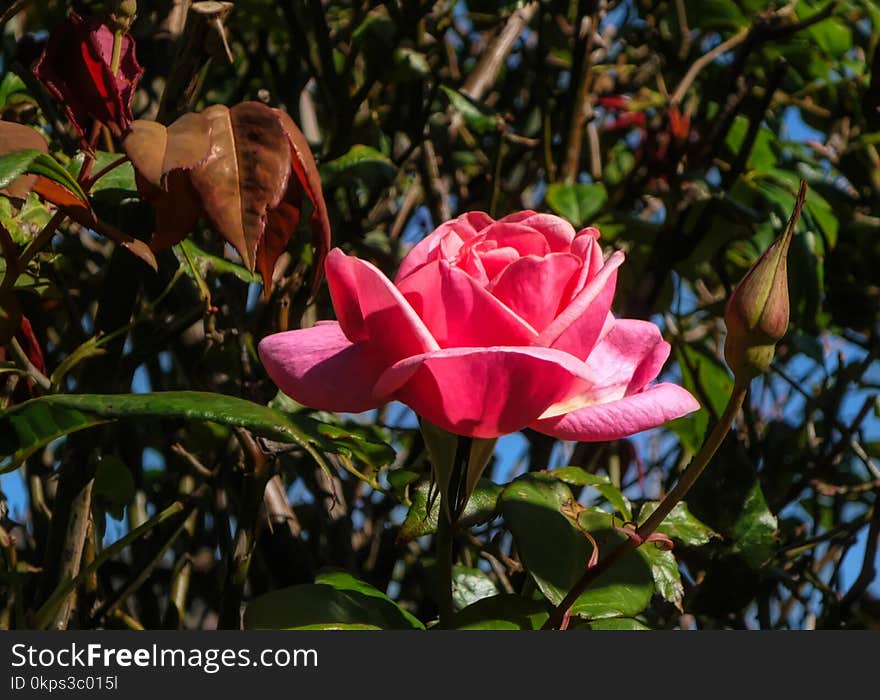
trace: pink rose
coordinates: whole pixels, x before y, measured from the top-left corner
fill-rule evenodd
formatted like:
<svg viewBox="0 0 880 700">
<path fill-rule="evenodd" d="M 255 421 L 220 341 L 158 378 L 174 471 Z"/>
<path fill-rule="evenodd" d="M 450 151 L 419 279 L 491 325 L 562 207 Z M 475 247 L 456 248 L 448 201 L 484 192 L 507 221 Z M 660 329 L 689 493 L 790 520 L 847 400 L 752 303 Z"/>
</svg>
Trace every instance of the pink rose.
<svg viewBox="0 0 880 700">
<path fill-rule="evenodd" d="M 321 322 L 311 328 L 272 335 L 262 340 L 258 352 L 271 378 L 288 395 L 307 406 L 332 411 L 360 412 L 398 399 L 418 414 L 449 432 L 490 439 L 529 427 L 560 439 L 585 441 L 612 440 L 651 428 L 700 408 L 689 392 L 671 383 L 648 384 L 658 375 L 671 349 L 652 322 L 615 318 L 609 311 L 623 254 L 617 251 L 604 261 L 594 227 L 577 233 L 564 219 L 527 210 L 495 221 L 484 213 L 472 212 L 443 224 L 409 251 L 393 283 L 373 265 L 334 248 L 326 260 L 327 279 L 338 322 Z"/>
</svg>

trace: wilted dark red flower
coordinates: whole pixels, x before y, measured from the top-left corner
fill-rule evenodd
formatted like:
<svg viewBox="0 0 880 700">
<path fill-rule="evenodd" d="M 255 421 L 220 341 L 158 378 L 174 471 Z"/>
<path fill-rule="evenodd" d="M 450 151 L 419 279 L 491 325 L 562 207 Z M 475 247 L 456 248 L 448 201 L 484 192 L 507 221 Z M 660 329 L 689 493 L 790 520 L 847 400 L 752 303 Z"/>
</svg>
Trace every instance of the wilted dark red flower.
<svg viewBox="0 0 880 700">
<path fill-rule="evenodd" d="M 81 136 L 85 137 L 87 118 L 91 117 L 105 124 L 116 137 L 127 132 L 133 119 L 131 106 L 136 87 L 144 71 L 136 60 L 134 39 L 127 33 L 122 34 L 121 50 L 118 70 L 115 75 L 111 69 L 113 53 L 114 32 L 108 25 L 94 17 L 83 18 L 71 11 L 66 21 L 52 33 L 34 69 L 35 73 L 49 91 L 64 107 L 70 121 Z"/>
</svg>

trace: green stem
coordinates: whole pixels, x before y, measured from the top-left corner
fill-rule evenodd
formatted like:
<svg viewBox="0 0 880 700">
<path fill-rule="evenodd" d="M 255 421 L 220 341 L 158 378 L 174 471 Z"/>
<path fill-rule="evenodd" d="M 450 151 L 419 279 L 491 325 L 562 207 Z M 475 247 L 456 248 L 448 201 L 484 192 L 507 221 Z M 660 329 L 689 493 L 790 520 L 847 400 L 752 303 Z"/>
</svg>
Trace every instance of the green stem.
<svg viewBox="0 0 880 700">
<path fill-rule="evenodd" d="M 121 61 L 121 53 L 124 35 L 126 33 L 122 30 L 117 30 L 114 34 L 110 69 L 113 76 L 115 77 L 118 73 Z"/>
<path fill-rule="evenodd" d="M 748 389 L 748 381 L 737 381 L 723 413 L 697 454 L 681 476 L 675 486 L 662 500 L 656 509 L 637 529 L 634 537 L 628 538 L 595 565 L 588 569 L 568 593 L 560 604 L 554 608 L 544 628 L 549 629 L 564 629 L 567 624 L 570 609 L 580 595 L 604 573 L 625 555 L 639 547 L 660 525 L 677 504 L 682 501 L 706 467 L 727 435 L 734 420 L 745 399 Z"/>
<path fill-rule="evenodd" d="M 453 613 L 452 588 L 453 545 L 453 525 L 450 520 L 444 502 L 445 494 L 443 494 L 439 506 L 436 541 L 437 595 L 437 602 L 439 610 L 439 619 L 438 628 L 443 629 L 451 629 Z"/>
</svg>

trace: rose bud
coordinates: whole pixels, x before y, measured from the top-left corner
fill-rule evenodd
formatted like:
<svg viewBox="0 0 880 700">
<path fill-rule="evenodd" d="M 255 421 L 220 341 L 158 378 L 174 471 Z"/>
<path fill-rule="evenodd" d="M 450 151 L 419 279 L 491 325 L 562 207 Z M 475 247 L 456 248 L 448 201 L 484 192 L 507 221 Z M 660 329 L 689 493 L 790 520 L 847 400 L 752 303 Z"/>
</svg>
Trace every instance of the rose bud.
<svg viewBox="0 0 880 700">
<path fill-rule="evenodd" d="M 727 329 L 725 345 L 725 358 L 737 381 L 747 381 L 765 372 L 769 367 L 774 356 L 776 343 L 786 334 L 789 321 L 789 295 L 787 271 L 787 259 L 793 233 L 801 212 L 806 194 L 806 183 L 802 182 L 794 210 L 783 235 L 772 244 L 752 267 L 734 291 L 728 303 L 725 318 Z"/>
</svg>

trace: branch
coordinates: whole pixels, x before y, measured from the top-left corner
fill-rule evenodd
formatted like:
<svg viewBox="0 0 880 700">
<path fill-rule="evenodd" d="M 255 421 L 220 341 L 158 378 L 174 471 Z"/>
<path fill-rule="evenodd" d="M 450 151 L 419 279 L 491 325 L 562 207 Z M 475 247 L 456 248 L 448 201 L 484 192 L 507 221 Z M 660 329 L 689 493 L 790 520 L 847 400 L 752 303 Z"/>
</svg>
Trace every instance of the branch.
<svg viewBox="0 0 880 700">
<path fill-rule="evenodd" d="M 744 28 L 734 36 L 714 48 L 696 60 L 678 85 L 670 98 L 670 104 L 677 105 L 682 101 L 687 91 L 700 72 L 717 58 L 727 52 L 744 42 L 750 33 L 750 29 Z"/>
<path fill-rule="evenodd" d="M 477 65 L 468 76 L 460 92 L 479 102 L 495 81 L 514 45 L 525 27 L 531 22 L 539 7 L 540 2 L 532 2 L 516 10 L 508 19 L 504 27 L 484 52 Z"/>
</svg>

